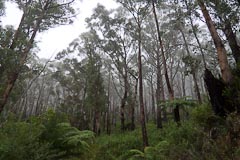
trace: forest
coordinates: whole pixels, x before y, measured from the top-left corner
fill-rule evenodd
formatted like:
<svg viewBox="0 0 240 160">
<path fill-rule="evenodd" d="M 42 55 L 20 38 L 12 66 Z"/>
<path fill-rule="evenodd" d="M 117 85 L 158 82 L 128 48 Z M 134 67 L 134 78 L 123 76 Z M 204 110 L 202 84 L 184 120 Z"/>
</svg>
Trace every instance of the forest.
<svg viewBox="0 0 240 160">
<path fill-rule="evenodd" d="M 38 57 L 39 43 L 36 38 L 38 34 L 46 32 L 50 29 L 73 24 L 77 14 L 78 0 L 0 0 L 0 160 L 240 160 L 240 38 L 240 0 L 114 0 L 120 5 L 116 9 L 107 9 L 103 4 L 99 4 L 92 10 L 92 14 L 85 19 L 87 31 L 76 36 L 69 45 L 54 57 L 49 59 Z M 15 3 L 22 14 L 20 22 L 17 27 L 10 25 L 3 25 L 2 19 L 6 14 L 6 3 Z"/>
</svg>

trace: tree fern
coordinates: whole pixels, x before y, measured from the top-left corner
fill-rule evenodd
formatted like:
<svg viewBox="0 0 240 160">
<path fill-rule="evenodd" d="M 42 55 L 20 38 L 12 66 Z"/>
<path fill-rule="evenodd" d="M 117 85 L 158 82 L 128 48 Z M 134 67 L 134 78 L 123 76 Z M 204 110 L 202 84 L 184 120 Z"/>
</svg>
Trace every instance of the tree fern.
<svg viewBox="0 0 240 160">
<path fill-rule="evenodd" d="M 93 141 L 94 137 L 94 133 L 90 131 L 81 131 L 74 127 L 73 127 L 68 123 L 60 123 L 56 125 L 56 130 L 59 134 L 58 133 L 59 136 L 54 143 L 55 144 L 54 147 L 66 151 L 64 157 L 80 156 L 87 152 L 90 152 L 90 145 Z"/>
</svg>

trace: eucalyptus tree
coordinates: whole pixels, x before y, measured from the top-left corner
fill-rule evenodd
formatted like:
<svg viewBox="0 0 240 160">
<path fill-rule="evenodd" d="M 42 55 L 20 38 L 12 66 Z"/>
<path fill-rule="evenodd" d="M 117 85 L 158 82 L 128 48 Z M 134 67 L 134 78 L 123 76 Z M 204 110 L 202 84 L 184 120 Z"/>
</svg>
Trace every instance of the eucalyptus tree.
<svg viewBox="0 0 240 160">
<path fill-rule="evenodd" d="M 206 22 L 208 28 L 212 38 L 214 42 L 215 47 L 217 51 L 219 65 L 221 70 L 222 76 L 222 78 L 225 84 L 231 84 L 233 79 L 233 77 L 228 61 L 227 56 L 227 52 L 222 40 L 221 39 L 218 33 L 215 25 L 213 20 L 210 15 L 205 3 L 203 0 L 197 0 L 199 7 L 200 7 Z"/>
<path fill-rule="evenodd" d="M 102 63 L 101 65 L 100 57 L 96 55 L 90 53 L 88 56 L 88 63 L 86 64 L 87 78 L 86 76 L 87 80 L 86 101 L 86 105 L 90 107 L 94 107 L 93 112 L 94 116 L 93 117 L 93 131 L 97 134 L 99 135 L 100 133 L 100 125 L 101 115 L 100 115 L 103 110 L 105 110 L 106 106 L 106 95 L 103 83 L 103 79 L 100 71 Z"/>
<path fill-rule="evenodd" d="M 234 36 L 237 36 L 232 33 L 233 30 L 232 25 L 235 24 L 237 28 L 239 28 L 239 24 L 235 22 L 234 17 L 231 20 L 227 17 L 232 14 L 238 14 L 239 11 L 235 12 L 234 8 L 238 8 L 237 4 L 232 8 L 230 2 L 220 1 L 220 3 L 216 3 L 215 1 L 210 1 L 209 6 L 208 3 L 201 0 L 197 0 L 199 6 L 202 12 L 206 22 L 209 31 L 213 40 L 215 48 L 217 52 L 218 63 L 221 70 L 221 78 L 223 79 L 218 80 L 206 69 L 205 76 L 205 81 L 207 85 L 208 90 L 213 109 L 214 109 L 215 113 L 221 116 L 225 116 L 229 113 L 236 111 L 239 111 L 239 87 L 235 84 L 239 83 L 237 79 L 239 75 L 232 71 L 240 69 L 237 67 L 233 70 L 231 69 L 230 64 L 228 60 L 227 50 L 223 40 L 222 40 L 220 36 L 221 32 L 219 32 L 218 27 L 224 32 L 228 43 L 229 43 L 230 49 L 235 53 L 232 53 L 234 59 L 238 64 L 238 52 L 236 52 L 238 47 L 239 47 Z M 228 90 L 228 94 L 222 94 L 226 91 L 224 90 Z M 211 14 L 212 10 L 215 14 Z M 219 85 L 212 85 L 213 83 Z M 219 91 L 215 89 L 220 88 Z M 212 8 L 208 7 L 212 5 Z"/>
<path fill-rule="evenodd" d="M 152 91 L 152 102 L 155 102 L 154 97 L 156 97 L 157 108 L 156 111 L 156 119 L 157 127 L 160 128 L 162 127 L 162 119 L 161 114 L 164 113 L 165 120 L 166 118 L 166 113 L 165 111 L 161 111 L 163 106 L 161 105 L 165 100 L 165 96 L 163 80 L 163 76 L 162 74 L 163 70 L 159 43 L 158 38 L 156 34 L 156 28 L 154 27 L 155 23 L 153 16 L 149 15 L 146 20 L 147 21 L 143 29 L 143 47 L 144 49 L 147 53 L 147 62 L 155 69 L 153 69 L 155 74 L 150 76 L 151 77 L 155 79 L 151 80 L 153 84 L 151 85 Z M 154 87 L 156 83 L 156 89 L 155 91 Z M 152 112 L 154 113 L 154 108 Z M 154 105 L 156 104 L 151 104 Z"/>
<path fill-rule="evenodd" d="M 185 30 L 189 31 L 189 27 L 186 23 L 184 11 L 180 8 L 183 8 L 174 4 L 172 5 L 175 11 L 174 14 L 174 18 L 171 20 L 175 28 L 180 31 L 180 33 L 182 37 L 184 46 L 187 54 L 184 54 L 183 56 L 184 62 L 186 66 L 186 74 L 187 76 L 189 72 L 191 74 L 193 79 L 194 85 L 195 90 L 197 97 L 199 103 L 202 103 L 200 92 L 200 91 L 197 78 L 198 70 L 200 63 L 197 63 L 197 59 L 192 57 L 196 56 L 192 53 L 192 49 L 189 44 L 193 40 L 189 39 L 193 37 L 191 37 L 185 31 Z M 204 59 L 203 57 L 203 61 L 205 62 Z M 190 20 L 191 22 L 191 19 Z M 193 64 L 190 64 L 191 63 Z"/>
<path fill-rule="evenodd" d="M 86 102 L 85 102 L 87 106 L 92 108 L 93 110 L 93 130 L 96 134 L 100 134 L 100 127 L 101 113 L 105 110 L 106 110 L 107 105 L 106 104 L 106 95 L 105 88 L 104 88 L 102 75 L 101 73 L 102 63 L 100 55 L 101 52 L 98 47 L 99 43 L 98 39 L 99 39 L 97 34 L 94 30 L 90 30 L 90 31 L 81 35 L 82 40 L 83 44 L 81 51 L 86 54 L 87 61 L 86 68 L 86 88 Z"/>
<path fill-rule="evenodd" d="M 2 112 L 16 81 L 18 78 L 22 68 L 25 64 L 28 57 L 35 45 L 35 39 L 38 32 L 44 31 L 52 27 L 59 25 L 69 24 L 73 22 L 73 18 L 75 13 L 75 11 L 72 6 L 74 0 L 61 1 L 57 0 L 46 0 L 42 1 L 32 0 L 24 0 L 26 1 L 18 0 L 13 1 L 18 4 L 18 6 L 23 12 L 18 28 L 8 35 L 9 42 L 6 46 L 1 46 L 1 52 L 6 55 L 14 55 L 8 59 L 15 62 L 15 67 L 8 71 L 2 71 L 6 76 L 5 83 L 1 90 L 0 107 L 0 112 Z"/>
<path fill-rule="evenodd" d="M 69 57 L 72 56 L 77 58 L 67 58 L 68 62 L 64 64 L 70 69 L 67 69 L 68 76 L 64 77 L 71 80 L 66 82 L 65 85 L 72 92 L 73 90 L 73 97 L 71 98 L 73 101 L 72 105 L 78 104 L 80 115 L 79 113 L 77 118 L 83 117 L 83 123 L 87 123 L 85 124 L 91 123 L 93 127 L 91 127 L 96 134 L 100 134 L 101 124 L 101 113 L 106 112 L 107 106 L 107 100 L 104 83 L 104 80 L 102 76 L 102 59 L 101 54 L 99 37 L 96 31 L 92 29 L 88 31 L 83 33 L 76 39 L 70 44 L 68 48 L 58 54 L 57 58 Z M 80 99 L 77 101 L 75 100 Z"/>
<path fill-rule="evenodd" d="M 123 83 L 123 95 L 119 95 L 121 99 L 120 110 L 121 130 L 125 130 L 126 118 L 127 118 L 125 113 L 127 104 L 131 107 L 132 111 L 131 116 L 134 117 L 134 105 L 128 104 L 128 100 L 131 99 L 132 92 L 132 88 L 130 86 L 130 78 L 132 70 L 130 66 L 131 60 L 133 55 L 132 51 L 133 45 L 133 41 L 131 37 L 131 33 L 132 25 L 129 19 L 125 17 L 127 13 L 122 7 L 115 10 L 108 11 L 104 6 L 98 5 L 94 10 L 94 12 L 90 18 L 87 18 L 88 28 L 92 28 L 97 31 L 100 35 L 100 47 L 105 54 L 105 56 L 110 58 L 113 64 L 113 68 L 117 70 L 119 77 L 120 83 Z M 131 129 L 134 129 L 134 119 L 131 123 L 132 125 Z"/>
<path fill-rule="evenodd" d="M 55 107 L 57 111 L 66 113 L 70 118 L 71 123 L 76 127 L 80 128 L 81 129 L 90 129 L 90 125 L 91 117 L 90 115 L 91 109 L 86 107 L 86 79 L 86 59 L 80 60 L 79 59 L 79 58 L 70 57 L 69 53 L 68 52 L 68 56 L 61 57 L 61 53 L 60 52 L 56 58 L 59 60 L 55 70 L 52 75 L 53 80 L 57 82 L 54 87 L 55 100 L 59 103 Z M 62 51 L 65 52 L 66 50 Z"/>
<path fill-rule="evenodd" d="M 187 0 L 183 0 L 185 5 L 186 5 L 187 13 L 185 14 L 188 19 L 189 19 L 190 25 L 192 30 L 191 31 L 193 34 L 197 42 L 199 52 L 200 51 L 202 57 L 203 65 L 204 63 L 204 68 L 207 68 L 207 65 L 203 49 L 203 47 L 200 41 L 198 34 L 199 29 L 199 25 L 198 24 L 194 24 L 194 22 L 193 15 L 197 13 L 195 13 L 196 11 L 195 6 L 192 2 L 192 1 L 187 2 L 189 1 Z"/>
<path fill-rule="evenodd" d="M 215 12 L 214 17 L 215 17 L 220 21 L 215 24 L 223 31 L 231 49 L 232 53 L 233 56 L 237 64 L 240 60 L 240 46 L 238 43 L 237 38 L 235 32 L 236 31 L 240 29 L 239 22 L 240 18 L 239 20 L 240 13 L 239 10 L 239 6 L 237 6 L 234 2 L 223 0 L 211 0 L 206 4 L 216 11 Z"/>
<path fill-rule="evenodd" d="M 142 67 L 142 25 L 144 20 L 148 13 L 149 7 L 149 2 L 144 2 L 136 0 L 137 1 L 119 0 L 118 0 L 131 14 L 137 26 L 136 31 L 136 40 L 138 43 L 138 68 L 139 88 L 139 97 L 141 121 L 142 134 L 143 142 L 143 146 L 145 147 L 149 145 L 145 121 L 144 101 L 143 96 L 143 86 Z"/>
<path fill-rule="evenodd" d="M 179 48 L 178 39 L 180 38 L 172 38 L 174 37 L 178 37 L 178 34 L 172 26 L 171 22 L 172 18 L 167 16 L 164 14 L 162 15 L 163 19 L 162 19 L 164 22 L 159 23 L 159 18 L 157 13 L 157 11 L 162 10 L 163 10 L 161 13 L 164 13 L 163 11 L 166 11 L 170 13 L 171 15 L 173 9 L 168 7 L 172 5 L 170 5 L 170 2 L 157 2 L 153 0 L 151 1 L 152 7 L 152 13 L 154 17 L 158 42 L 161 53 L 158 53 L 159 59 L 161 55 L 161 57 L 163 69 L 163 73 L 167 87 L 170 102 L 174 100 L 174 78 L 176 75 L 178 71 L 179 65 L 181 62 L 175 58 L 178 56 L 170 54 L 173 50 L 174 53 L 179 52 Z M 173 109 L 174 115 L 174 119 L 179 125 L 180 123 L 180 118 L 179 107 L 178 105 Z M 161 83 L 160 78 L 158 78 L 158 83 L 160 84 Z M 158 7 L 155 7 L 157 3 Z M 161 23 L 161 27 L 160 29 L 160 25 Z"/>
</svg>

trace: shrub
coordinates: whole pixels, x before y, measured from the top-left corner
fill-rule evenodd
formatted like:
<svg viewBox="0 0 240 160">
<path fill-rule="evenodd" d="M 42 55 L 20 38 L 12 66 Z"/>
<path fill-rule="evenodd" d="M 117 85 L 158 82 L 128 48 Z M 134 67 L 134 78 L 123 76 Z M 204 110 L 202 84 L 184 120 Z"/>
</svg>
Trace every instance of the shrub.
<svg viewBox="0 0 240 160">
<path fill-rule="evenodd" d="M 141 138 L 141 134 L 137 131 L 132 131 L 134 132 L 130 132 L 120 133 L 109 136 L 108 135 L 99 137 L 97 143 L 99 145 L 98 147 L 98 151 L 96 156 L 96 160 L 109 160 L 122 159 L 122 157 L 121 156 L 125 154 L 128 150 L 136 148 L 141 148 L 142 144 Z"/>
<path fill-rule="evenodd" d="M 0 160 L 56 160 L 85 159 L 89 159 L 90 146 L 93 142 L 94 138 L 94 133 L 90 131 L 80 131 L 76 128 L 71 126 L 67 121 L 66 116 L 62 114 L 55 113 L 52 111 L 50 111 L 41 117 L 33 117 L 26 121 L 18 122 L 15 119 L 6 121 L 0 128 Z"/>
<path fill-rule="evenodd" d="M 5 159 L 10 160 L 41 160 L 48 159 L 47 156 L 49 153 L 50 144 L 46 142 L 47 143 L 41 143 L 39 140 L 40 135 L 43 133 L 43 126 L 37 124 L 24 122 L 15 122 L 9 121 L 2 126 L 0 132 L 0 159 L 5 160 Z"/>
</svg>

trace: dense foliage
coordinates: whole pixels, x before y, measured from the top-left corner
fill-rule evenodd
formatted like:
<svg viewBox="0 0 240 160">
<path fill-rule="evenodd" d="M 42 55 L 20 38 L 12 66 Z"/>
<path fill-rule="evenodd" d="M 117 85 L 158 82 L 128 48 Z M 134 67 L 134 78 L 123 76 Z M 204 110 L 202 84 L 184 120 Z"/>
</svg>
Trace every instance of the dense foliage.
<svg viewBox="0 0 240 160">
<path fill-rule="evenodd" d="M 67 159 L 71 159 L 78 158 L 89 152 L 90 146 L 93 142 L 94 138 L 94 134 L 90 131 L 80 131 L 76 128 L 71 126 L 68 121 L 65 115 L 56 113 L 52 111 L 48 111 L 45 115 L 38 117 L 32 117 L 25 121 L 18 121 L 14 115 L 10 116 L 7 121 L 2 124 L 0 130 L 0 142 L 1 140 L 0 149 L 0 159 L 19 160 L 48 160 Z"/>
</svg>

